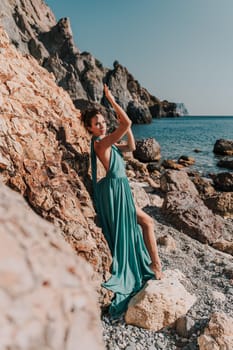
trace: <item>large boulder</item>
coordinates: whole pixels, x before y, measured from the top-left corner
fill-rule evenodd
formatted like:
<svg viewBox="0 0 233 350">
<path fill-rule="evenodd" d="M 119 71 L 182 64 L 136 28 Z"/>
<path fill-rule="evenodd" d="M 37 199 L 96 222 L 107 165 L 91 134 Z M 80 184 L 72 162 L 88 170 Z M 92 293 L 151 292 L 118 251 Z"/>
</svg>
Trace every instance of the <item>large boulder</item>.
<svg viewBox="0 0 233 350">
<path fill-rule="evenodd" d="M 215 142 L 213 151 L 215 154 L 222 155 L 233 155 L 233 141 L 231 140 L 220 139 Z"/>
<path fill-rule="evenodd" d="M 166 193 L 162 208 L 165 218 L 178 229 L 184 232 L 188 235 L 204 243 L 213 243 L 222 235 L 224 228 L 221 218 L 213 214 L 213 212 L 207 208 L 203 201 L 200 199 L 199 194 L 193 182 L 191 181 L 186 173 L 181 171 L 171 171 L 171 170 L 164 173 L 161 178 L 161 189 Z"/>
<path fill-rule="evenodd" d="M 194 196 L 198 195 L 198 191 L 193 183 L 189 178 L 188 174 L 184 171 L 180 171 L 169 170 L 165 172 L 164 172 L 160 179 L 160 182 L 161 190 L 165 192 L 166 193 L 172 191 L 188 192 L 190 195 Z"/>
<path fill-rule="evenodd" d="M 215 312 L 217 313 L 212 314 L 210 321 L 204 332 L 198 339 L 198 343 L 200 350 L 229 350 L 233 349 L 233 318 L 230 317 L 223 313 Z"/>
<path fill-rule="evenodd" d="M 213 212 L 205 206 L 202 200 L 197 196 L 191 196 L 190 193 L 186 192 L 170 191 L 166 196 L 164 200 L 162 209 L 165 217 L 168 221 L 174 225 L 177 229 L 182 231 L 193 238 L 198 240 L 203 243 L 208 243 L 213 244 L 223 233 L 224 227 L 221 218 L 213 214 Z"/>
<path fill-rule="evenodd" d="M 135 158 L 142 162 L 150 162 L 159 160 L 161 157 L 161 151 L 159 143 L 153 138 L 146 138 L 148 139 L 137 140 L 136 143 L 136 148 L 133 154 Z"/>
<path fill-rule="evenodd" d="M 186 314 L 195 302 L 196 301 L 196 297 L 187 292 L 183 285 L 180 283 L 179 279 L 184 280 L 186 279 L 179 271 L 171 270 L 165 272 L 165 277 L 161 280 L 152 280 L 148 281 L 143 289 L 133 297 L 129 303 L 125 318 L 126 323 L 152 330 L 157 331 L 167 326 L 171 325 L 180 317 Z"/>
<path fill-rule="evenodd" d="M 64 239 L 61 232 L 51 224 L 42 219 L 32 211 L 20 195 L 0 183 L 0 315 L 0 349 L 37 350 L 47 349 L 54 350 L 94 349 L 98 350 L 103 349 L 99 310 L 97 303 L 96 284 L 92 283 L 93 270 L 82 258 L 78 257 Z"/>
</svg>

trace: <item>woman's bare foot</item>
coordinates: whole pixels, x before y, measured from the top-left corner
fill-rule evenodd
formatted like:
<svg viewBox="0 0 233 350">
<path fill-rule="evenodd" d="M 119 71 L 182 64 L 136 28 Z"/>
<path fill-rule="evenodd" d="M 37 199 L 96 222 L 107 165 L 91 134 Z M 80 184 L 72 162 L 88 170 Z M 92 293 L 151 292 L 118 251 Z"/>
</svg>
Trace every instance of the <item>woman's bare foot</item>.
<svg viewBox="0 0 233 350">
<path fill-rule="evenodd" d="M 154 272 L 156 279 L 159 280 L 163 278 L 164 277 L 164 273 L 162 271 L 161 265 L 159 264 L 155 264 L 151 263 L 150 265 L 150 269 Z"/>
</svg>

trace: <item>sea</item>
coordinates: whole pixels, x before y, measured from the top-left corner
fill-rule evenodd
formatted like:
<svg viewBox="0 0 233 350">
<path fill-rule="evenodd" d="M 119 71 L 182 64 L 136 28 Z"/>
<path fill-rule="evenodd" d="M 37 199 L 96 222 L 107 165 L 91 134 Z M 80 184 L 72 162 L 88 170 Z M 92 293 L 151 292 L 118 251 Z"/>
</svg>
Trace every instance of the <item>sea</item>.
<svg viewBox="0 0 233 350">
<path fill-rule="evenodd" d="M 228 172 L 233 172 L 233 170 L 222 168 L 217 166 L 218 161 L 223 157 L 213 154 L 214 143 L 219 139 L 233 140 L 233 116 L 185 116 L 183 117 L 153 119 L 152 124 L 147 124 L 133 125 L 132 130 L 136 140 L 153 137 L 160 145 L 161 149 L 161 160 L 166 159 L 178 160 L 181 155 L 189 156 L 195 159 L 195 164 L 189 167 L 190 170 L 198 171 L 201 175 L 206 176 L 211 173 Z M 200 152 L 194 152 L 197 148 Z"/>
</svg>

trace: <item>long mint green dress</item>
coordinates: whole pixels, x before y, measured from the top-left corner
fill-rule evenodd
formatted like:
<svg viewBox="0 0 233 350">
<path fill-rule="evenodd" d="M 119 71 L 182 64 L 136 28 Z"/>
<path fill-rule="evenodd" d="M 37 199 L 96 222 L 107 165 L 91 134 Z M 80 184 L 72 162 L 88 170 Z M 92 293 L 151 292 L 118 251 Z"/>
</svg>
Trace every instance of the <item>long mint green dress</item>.
<svg viewBox="0 0 233 350">
<path fill-rule="evenodd" d="M 111 276 L 109 280 L 102 284 L 106 288 L 114 292 L 114 298 L 111 303 L 109 310 L 110 315 L 115 318 L 119 316 L 126 310 L 128 302 L 133 295 L 141 289 L 147 280 L 154 278 L 154 274 L 149 267 L 151 261 L 144 242 L 140 226 L 137 223 L 136 210 L 128 180 L 125 171 L 125 164 L 120 151 L 115 145 L 112 145 L 109 170 L 104 178 L 97 182 L 97 168 L 96 155 L 94 149 L 94 139 L 92 139 L 91 146 L 91 155 L 92 175 L 95 203 L 98 216 L 104 235 L 108 243 L 112 255 Z"/>
</svg>

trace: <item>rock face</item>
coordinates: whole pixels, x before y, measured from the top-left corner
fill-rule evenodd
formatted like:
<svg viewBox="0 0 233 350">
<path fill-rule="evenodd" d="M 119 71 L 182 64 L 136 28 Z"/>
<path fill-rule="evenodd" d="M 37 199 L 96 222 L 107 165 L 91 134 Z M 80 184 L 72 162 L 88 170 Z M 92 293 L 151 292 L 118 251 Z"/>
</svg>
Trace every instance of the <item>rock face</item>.
<svg viewBox="0 0 233 350">
<path fill-rule="evenodd" d="M 37 0 L 2 0 L 0 4 L 1 24 L 8 34 L 11 41 L 17 48 L 24 53 L 29 53 L 34 54 L 40 61 L 44 56 L 48 55 L 47 51 L 40 42 L 38 35 L 39 33 L 48 31 L 57 23 L 54 15 L 48 6 L 43 1 Z"/>
<path fill-rule="evenodd" d="M 4 31 L 0 29 L 0 156 L 0 177 L 3 182 L 23 195 L 27 200 L 32 208 L 43 217 L 59 226 L 67 240 L 71 243 L 79 255 L 84 256 L 93 266 L 102 278 L 103 271 L 108 269 L 110 262 L 110 253 L 100 230 L 95 226 L 93 221 L 95 214 L 89 194 L 86 189 L 88 185 L 88 166 L 89 138 L 80 121 L 79 112 L 74 106 L 68 94 L 56 85 L 53 75 L 49 74 L 45 69 L 39 66 L 36 60 L 31 57 L 24 57 L 10 44 Z"/>
<path fill-rule="evenodd" d="M 166 271 L 164 280 L 152 280 L 148 281 L 143 289 L 131 299 L 125 317 L 126 323 L 152 330 L 158 331 L 162 328 L 172 324 L 180 317 L 187 313 L 196 300 L 195 296 L 188 293 L 178 279 L 186 279 L 179 271 L 174 271 Z"/>
<path fill-rule="evenodd" d="M 233 348 L 233 319 L 225 314 L 216 312 L 212 316 L 208 325 L 203 334 L 198 339 L 198 344 L 201 350 L 229 350 Z"/>
<path fill-rule="evenodd" d="M 58 84 L 68 91 L 77 108 L 84 108 L 91 103 L 98 103 L 106 106 L 106 102 L 103 98 L 103 82 L 107 82 L 114 95 L 119 101 L 135 123 L 146 123 L 150 122 L 152 117 L 171 116 L 177 116 L 176 104 L 165 101 L 161 101 L 157 98 L 149 94 L 147 90 L 142 87 L 126 69 L 115 60 L 113 69 L 104 68 L 102 64 L 89 53 L 85 52 L 81 53 L 74 43 L 69 19 L 63 18 L 56 23 L 55 17 L 52 12 L 44 2 L 40 0 L 3 0 L 0 4 L 1 23 L 7 32 L 12 42 L 24 53 L 29 53 L 35 57 L 39 63 L 55 75 Z"/>
<path fill-rule="evenodd" d="M 231 140 L 220 139 L 215 142 L 215 143 L 213 151 L 215 154 L 222 155 L 233 155 L 233 141 Z"/>
<path fill-rule="evenodd" d="M 51 224 L 42 219 L 33 212 L 20 195 L 0 183 L 0 315 L 0 349 L 37 350 L 48 349 L 55 350 L 94 349 L 98 350 L 103 349 L 101 330 L 97 303 L 96 287 L 91 280 L 93 272 L 90 266 L 81 258 L 77 257 L 71 248 L 65 241 L 60 231 Z"/>
</svg>

